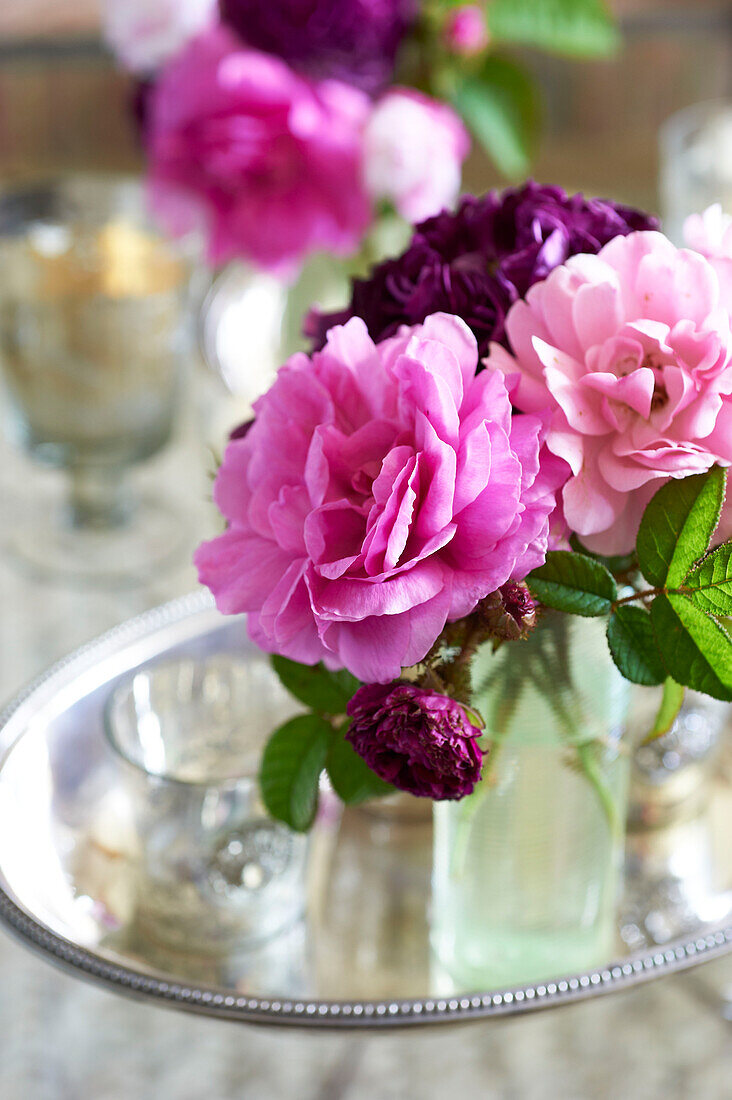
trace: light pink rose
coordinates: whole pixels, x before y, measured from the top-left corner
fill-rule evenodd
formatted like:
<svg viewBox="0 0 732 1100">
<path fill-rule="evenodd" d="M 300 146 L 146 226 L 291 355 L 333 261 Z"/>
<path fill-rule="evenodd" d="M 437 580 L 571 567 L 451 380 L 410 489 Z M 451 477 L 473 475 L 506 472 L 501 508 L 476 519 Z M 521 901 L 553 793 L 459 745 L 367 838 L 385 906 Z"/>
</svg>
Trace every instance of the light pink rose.
<svg viewBox="0 0 732 1100">
<path fill-rule="evenodd" d="M 489 41 L 489 35 L 485 11 L 480 4 L 467 4 L 456 9 L 449 14 L 445 24 L 444 35 L 446 46 L 453 52 L 462 56 L 473 56 L 482 52 L 487 48 Z"/>
<path fill-rule="evenodd" d="M 371 220 L 371 206 L 362 182 L 363 128 L 371 106 L 366 95 L 338 81 L 308 82 L 275 57 L 241 47 L 235 36 L 220 26 L 196 38 L 163 72 L 151 96 L 147 140 L 152 204 L 170 231 L 180 233 L 203 220 L 207 229 L 209 258 L 216 263 L 239 257 L 279 273 L 292 273 L 308 253 L 320 249 L 349 254 L 356 249 Z"/>
<path fill-rule="evenodd" d="M 577 255 L 529 290 L 525 301 L 516 302 L 508 314 L 506 329 L 514 355 L 493 344 L 486 365 L 505 373 L 515 406 L 531 413 L 551 409 L 551 426 L 546 443 L 570 465 L 572 474 L 562 493 L 565 519 L 589 549 L 608 555 L 631 551 L 645 505 L 664 482 L 705 471 L 716 463 L 732 463 L 732 336 L 729 312 L 721 306 L 719 278 L 710 263 L 696 252 L 676 248 L 659 232 L 639 232 L 609 242 L 597 256 Z"/>
<path fill-rule="evenodd" d="M 213 591 L 221 612 L 249 612 L 249 632 L 259 647 L 309 664 L 324 660 L 333 667 L 344 666 L 365 682 L 386 682 L 426 655 L 448 620 L 461 618 L 509 578 L 520 579 L 545 560 L 555 494 L 565 466 L 540 448 L 545 429 L 540 417 L 513 415 L 503 378 L 495 372 L 476 373 L 478 358 L 475 337 L 460 319 L 439 313 L 376 346 L 359 317 L 330 330 L 325 347 L 311 358 L 298 353 L 281 369 L 272 388 L 255 405 L 256 419 L 245 436 L 229 443 L 213 489 L 216 502 L 229 523 L 226 532 L 200 547 L 195 558 L 201 581 Z"/>
<path fill-rule="evenodd" d="M 105 40 L 125 68 L 142 75 L 149 75 L 182 48 L 194 36 L 216 20 L 218 0 L 102 0 L 103 33 Z"/>
<path fill-rule="evenodd" d="M 364 169 L 367 188 L 373 197 L 390 201 L 406 221 L 419 222 L 454 204 L 460 189 L 462 164 L 470 148 L 470 139 L 462 122 L 450 107 L 413 90 L 396 88 L 387 92 L 376 104 L 365 130 Z"/>
</svg>

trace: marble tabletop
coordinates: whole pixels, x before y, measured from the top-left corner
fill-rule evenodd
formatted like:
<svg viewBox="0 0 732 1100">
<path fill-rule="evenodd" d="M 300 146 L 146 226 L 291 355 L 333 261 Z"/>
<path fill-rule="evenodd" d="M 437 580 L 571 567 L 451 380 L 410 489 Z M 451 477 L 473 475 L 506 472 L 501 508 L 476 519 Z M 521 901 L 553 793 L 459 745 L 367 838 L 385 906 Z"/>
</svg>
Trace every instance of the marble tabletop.
<svg viewBox="0 0 732 1100">
<path fill-rule="evenodd" d="M 732 958 L 618 994 L 532 1015 L 445 1028 L 372 1035 L 313 1033 L 250 1027 L 182 1015 L 170 1010 L 128 1001 L 59 972 L 0 933 L 0 1099 L 5 1100 L 283 1100 L 410 1100 L 462 1096 L 511 1100 L 722 1100 L 732 1094 L 732 1017 L 724 993 L 732 984 Z M 187 552 L 164 574 L 122 591 L 72 589 L 27 576 L 5 555 L 0 555 L 0 703 L 8 698 L 23 682 L 79 644 L 137 612 L 193 588 L 195 579 Z M 207 501 L 211 441 L 227 418 L 236 419 L 210 379 L 199 380 L 196 398 L 172 447 L 140 475 L 175 498 L 187 516 L 189 550 L 216 522 Z M 44 492 L 58 492 L 58 475 L 41 475 L 6 443 L 0 443 L 0 541 L 23 510 L 35 506 Z"/>
</svg>

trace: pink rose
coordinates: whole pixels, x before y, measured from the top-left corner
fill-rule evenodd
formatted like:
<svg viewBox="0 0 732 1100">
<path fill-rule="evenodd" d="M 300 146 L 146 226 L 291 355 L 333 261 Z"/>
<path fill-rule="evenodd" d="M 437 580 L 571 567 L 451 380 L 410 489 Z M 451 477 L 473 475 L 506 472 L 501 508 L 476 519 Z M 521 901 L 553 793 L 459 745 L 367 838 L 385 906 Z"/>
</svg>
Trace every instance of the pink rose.
<svg viewBox="0 0 732 1100">
<path fill-rule="evenodd" d="M 607 555 L 631 551 L 644 507 L 660 486 L 671 478 L 681 478 L 732 462 L 732 341 L 729 312 L 720 303 L 720 282 L 711 264 L 697 253 L 675 247 L 658 232 L 639 232 L 609 242 L 597 256 L 577 255 L 529 290 L 525 301 L 516 302 L 508 314 L 506 329 L 515 357 L 493 344 L 486 364 L 505 373 L 515 406 L 530 413 L 551 409 L 551 427 L 546 441 L 551 451 L 569 464 L 572 473 L 562 493 L 565 519 L 589 549 Z"/>
<path fill-rule="evenodd" d="M 470 148 L 470 139 L 460 119 L 451 108 L 415 91 L 397 88 L 386 93 L 376 104 L 365 130 L 364 167 L 367 188 L 373 197 L 390 201 L 406 221 L 419 222 L 453 205 L 459 193 L 462 164 Z"/>
<path fill-rule="evenodd" d="M 480 4 L 468 4 L 458 8 L 449 14 L 444 31 L 444 39 L 449 50 L 456 54 L 463 56 L 473 56 L 482 52 L 487 48 L 489 41 L 489 36 L 485 12 Z"/>
<path fill-rule="evenodd" d="M 337 81 L 310 82 L 295 74 L 284 62 L 269 55 L 243 48 L 229 31 L 220 26 L 198 37 L 162 74 L 151 98 L 148 143 L 152 205 L 173 233 L 183 232 L 202 218 L 207 225 L 209 258 L 218 263 L 239 256 L 267 269 L 292 272 L 307 254 L 319 248 L 347 254 L 357 247 L 371 220 L 371 208 L 361 180 L 363 128 L 370 108 L 369 99 L 360 91 Z"/>
<path fill-rule="evenodd" d="M 513 415 L 502 376 L 488 371 L 477 375 L 478 355 L 475 337 L 460 319 L 437 313 L 421 324 L 375 346 L 360 318 L 330 330 L 325 347 L 311 357 L 297 353 L 280 371 L 271 389 L 255 404 L 256 420 L 244 437 L 229 443 L 214 488 L 215 501 L 228 522 L 227 531 L 199 548 L 195 558 L 201 581 L 213 591 L 221 612 L 249 612 L 249 633 L 261 648 L 310 664 L 324 659 L 331 667 L 345 666 L 361 680 L 387 682 L 426 655 L 448 620 L 461 618 L 509 578 L 519 579 L 544 561 L 556 488 L 563 465 L 540 447 L 545 429 L 539 417 Z"/>
<path fill-rule="evenodd" d="M 216 20 L 217 0 L 102 0 L 103 33 L 105 40 L 125 68 L 142 75 L 149 75 L 182 48 L 194 35 Z"/>
</svg>

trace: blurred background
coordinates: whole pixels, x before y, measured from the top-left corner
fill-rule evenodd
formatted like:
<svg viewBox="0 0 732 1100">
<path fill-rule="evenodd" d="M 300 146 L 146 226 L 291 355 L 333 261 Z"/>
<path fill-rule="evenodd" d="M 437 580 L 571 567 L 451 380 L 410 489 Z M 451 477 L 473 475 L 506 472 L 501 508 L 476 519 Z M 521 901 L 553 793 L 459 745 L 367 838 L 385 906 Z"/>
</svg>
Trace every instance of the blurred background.
<svg viewBox="0 0 732 1100">
<path fill-rule="evenodd" d="M 610 6 L 620 20 L 624 46 L 614 59 L 570 62 L 527 51 L 523 60 L 536 75 L 545 97 L 545 121 L 534 177 L 656 209 L 659 126 L 676 110 L 694 103 L 728 96 L 732 83 L 732 6 L 722 0 L 615 0 Z M 4 178 L 61 168 L 133 169 L 142 163 L 129 108 L 129 81 L 101 45 L 98 4 L 91 0 L 5 0 L 0 7 L 0 160 Z M 479 190 L 498 182 L 497 174 L 480 154 L 473 154 L 464 179 L 466 190 Z"/>
</svg>

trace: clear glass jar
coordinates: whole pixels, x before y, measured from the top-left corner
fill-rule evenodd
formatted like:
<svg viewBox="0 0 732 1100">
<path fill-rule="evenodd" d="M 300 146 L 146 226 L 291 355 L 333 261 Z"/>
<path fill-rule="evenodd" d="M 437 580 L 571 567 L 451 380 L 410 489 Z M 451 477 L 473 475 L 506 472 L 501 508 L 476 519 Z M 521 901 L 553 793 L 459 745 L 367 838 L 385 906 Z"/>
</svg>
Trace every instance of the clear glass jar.
<svg viewBox="0 0 732 1100">
<path fill-rule="evenodd" d="M 606 959 L 612 952 L 616 931 L 616 904 L 623 853 L 629 757 L 621 741 L 630 689 L 612 664 L 601 621 L 547 613 L 526 641 L 505 643 L 496 653 L 488 643 L 477 653 L 473 668 L 473 703 L 486 722 L 484 746 L 488 750 L 482 782 L 471 796 L 459 802 L 435 804 L 435 848 L 431 926 L 432 944 L 441 970 L 463 989 L 503 987 L 577 971 Z"/>
</svg>

